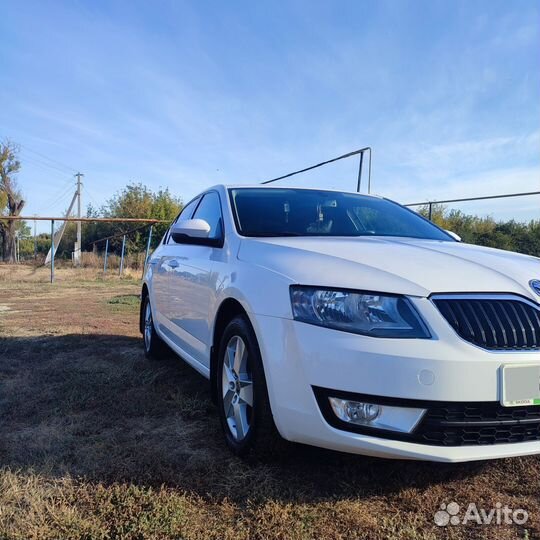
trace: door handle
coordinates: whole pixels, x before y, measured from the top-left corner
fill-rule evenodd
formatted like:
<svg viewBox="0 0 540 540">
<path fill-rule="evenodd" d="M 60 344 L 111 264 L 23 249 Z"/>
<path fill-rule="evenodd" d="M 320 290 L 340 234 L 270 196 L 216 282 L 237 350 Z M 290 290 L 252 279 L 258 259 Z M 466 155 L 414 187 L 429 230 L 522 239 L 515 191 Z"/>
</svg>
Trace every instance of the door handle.
<svg viewBox="0 0 540 540">
<path fill-rule="evenodd" d="M 177 268 L 179 266 L 179 262 L 177 260 L 173 259 L 169 261 L 168 264 L 171 268 Z"/>
</svg>

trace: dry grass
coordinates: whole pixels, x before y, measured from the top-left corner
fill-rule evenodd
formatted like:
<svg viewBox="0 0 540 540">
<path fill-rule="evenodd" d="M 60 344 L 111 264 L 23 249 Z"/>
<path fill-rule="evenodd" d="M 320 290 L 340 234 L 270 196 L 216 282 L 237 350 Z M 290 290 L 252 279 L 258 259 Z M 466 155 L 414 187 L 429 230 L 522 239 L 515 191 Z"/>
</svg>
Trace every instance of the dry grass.
<svg viewBox="0 0 540 540">
<path fill-rule="evenodd" d="M 92 268 L 101 270 L 104 266 L 104 255 L 90 252 L 82 252 L 81 263 L 84 268 Z M 136 271 L 142 272 L 145 256 L 145 252 L 139 252 L 137 253 L 130 253 L 125 255 L 124 262 L 124 267 L 125 269 L 129 268 Z M 113 254 L 109 254 L 107 258 L 107 266 L 109 270 L 117 270 L 120 268 L 121 258 L 120 256 Z"/>
<path fill-rule="evenodd" d="M 89 268 L 100 271 L 104 268 L 104 252 L 83 251 L 81 255 L 81 266 L 84 268 Z M 145 252 L 136 252 L 132 253 L 125 253 L 124 262 L 124 269 L 130 269 L 141 274 L 146 255 Z M 45 258 L 45 253 L 39 253 L 36 258 L 29 256 L 25 258 L 21 258 L 21 267 L 30 266 L 34 268 L 38 268 L 44 266 Z M 109 272 L 119 271 L 121 261 L 121 257 L 113 253 L 109 253 L 107 259 L 107 268 Z M 73 264 L 70 258 L 63 258 L 56 256 L 54 265 L 58 268 L 66 268 L 73 269 Z M 5 266 L 0 263 L 0 267 Z"/>
<path fill-rule="evenodd" d="M 222 441 L 216 412 L 210 401 L 207 382 L 172 356 L 158 363 L 145 360 L 137 328 L 138 281 L 111 279 L 104 282 L 82 271 L 59 271 L 59 281 L 52 286 L 28 269 L 0 269 L 0 539 L 117 539 L 304 539 L 395 538 L 399 539 L 472 538 L 540 538 L 540 459 L 535 457 L 451 466 L 423 463 L 386 461 L 334 453 L 306 447 L 292 447 L 290 454 L 279 462 L 245 463 L 229 455 Z M 440 503 L 454 501 L 491 508 L 498 502 L 529 511 L 531 518 L 525 529 L 517 526 L 464 526 L 436 528 L 432 518 Z"/>
<path fill-rule="evenodd" d="M 125 266 L 123 270 L 122 276 L 119 276 L 119 263 L 113 260 L 114 264 L 109 266 L 105 275 L 102 270 L 102 264 L 97 266 L 86 264 L 79 268 L 74 268 L 71 262 L 65 261 L 57 261 L 55 265 L 54 278 L 56 282 L 84 283 L 89 281 L 100 282 L 118 282 L 118 280 L 137 280 L 141 279 L 142 273 L 142 269 Z M 5 287 L 9 287 L 8 283 L 17 286 L 20 284 L 33 283 L 49 283 L 51 271 L 50 266 L 36 265 L 9 265 L 0 263 L 0 283 L 5 282 Z"/>
</svg>

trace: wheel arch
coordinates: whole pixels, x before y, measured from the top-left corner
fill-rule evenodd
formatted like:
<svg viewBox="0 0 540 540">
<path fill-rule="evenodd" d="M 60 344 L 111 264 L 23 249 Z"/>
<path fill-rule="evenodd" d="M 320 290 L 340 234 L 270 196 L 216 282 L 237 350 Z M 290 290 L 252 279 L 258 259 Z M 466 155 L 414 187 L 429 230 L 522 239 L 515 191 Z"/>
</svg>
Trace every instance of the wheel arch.
<svg viewBox="0 0 540 540">
<path fill-rule="evenodd" d="M 144 283 L 142 287 L 141 296 L 139 319 L 139 329 L 142 335 L 144 332 L 144 315 L 143 310 L 144 302 L 149 293 L 148 287 L 146 283 Z"/>
<path fill-rule="evenodd" d="M 217 404 L 217 386 L 215 377 L 216 373 L 217 359 L 219 347 L 219 342 L 224 331 L 228 323 L 235 317 L 241 315 L 245 316 L 251 324 L 247 311 L 237 299 L 230 297 L 223 300 L 218 309 L 216 314 L 212 338 L 212 345 L 210 355 L 210 371 L 211 397 L 213 402 Z"/>
</svg>

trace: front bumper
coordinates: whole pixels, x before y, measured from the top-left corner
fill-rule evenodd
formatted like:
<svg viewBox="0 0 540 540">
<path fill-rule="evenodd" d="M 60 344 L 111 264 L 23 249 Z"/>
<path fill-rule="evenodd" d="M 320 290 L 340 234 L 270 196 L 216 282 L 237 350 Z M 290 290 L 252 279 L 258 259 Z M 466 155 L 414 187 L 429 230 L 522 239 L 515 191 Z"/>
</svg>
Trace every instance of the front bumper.
<svg viewBox="0 0 540 540">
<path fill-rule="evenodd" d="M 317 387 L 313 388 L 320 411 L 328 424 L 338 429 L 388 439 L 393 439 L 420 444 L 451 447 L 460 446 L 475 446 L 540 441 L 540 406 L 503 407 L 499 402 L 480 402 L 470 403 L 409 400 L 349 393 Z M 384 406 L 397 407 L 404 410 L 417 410 L 424 411 L 411 432 L 385 429 L 350 423 L 338 418 L 330 405 L 329 397 L 333 397 L 360 402 L 366 402 Z"/>
<path fill-rule="evenodd" d="M 506 457 L 540 453 L 540 440 L 530 440 L 530 429 L 520 441 L 519 437 L 492 441 L 486 436 L 479 445 L 472 442 L 464 431 L 463 444 L 445 444 L 444 437 L 432 445 L 430 441 L 368 432 L 356 433 L 328 421 L 317 401 L 313 388 L 333 389 L 341 392 L 419 401 L 477 405 L 481 402 L 499 403 L 499 370 L 501 365 L 512 363 L 540 363 L 540 352 L 489 352 L 469 344 L 459 338 L 428 300 L 414 300 L 422 305 L 420 309 L 432 331 L 433 339 L 425 340 L 371 338 L 323 328 L 287 319 L 250 314 L 262 353 L 273 415 L 279 431 L 288 440 L 336 450 L 381 457 L 455 462 Z"/>
</svg>

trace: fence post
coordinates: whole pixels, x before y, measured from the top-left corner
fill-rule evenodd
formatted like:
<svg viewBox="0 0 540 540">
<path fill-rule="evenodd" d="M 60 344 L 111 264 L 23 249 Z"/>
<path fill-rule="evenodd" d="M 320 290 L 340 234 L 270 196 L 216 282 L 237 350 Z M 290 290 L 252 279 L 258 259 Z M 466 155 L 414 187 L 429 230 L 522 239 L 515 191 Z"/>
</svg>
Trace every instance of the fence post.
<svg viewBox="0 0 540 540">
<path fill-rule="evenodd" d="M 123 270 L 124 261 L 124 257 L 125 243 L 126 235 L 123 236 L 122 247 L 121 260 L 120 265 L 119 274 L 121 277 Z"/>
<path fill-rule="evenodd" d="M 362 174 L 364 151 L 360 152 L 359 165 L 358 173 L 357 188 L 357 192 L 360 193 L 361 185 Z"/>
<path fill-rule="evenodd" d="M 36 221 L 34 218 L 34 260 L 37 260 L 37 243 L 36 226 Z"/>
<path fill-rule="evenodd" d="M 109 241 L 110 240 L 106 239 L 105 251 L 104 258 L 104 268 L 103 270 L 104 274 L 106 273 L 107 269 L 107 265 L 108 249 Z"/>
<path fill-rule="evenodd" d="M 427 203 L 429 204 L 428 213 L 428 218 L 431 222 L 432 218 L 432 202 Z"/>
<path fill-rule="evenodd" d="M 51 220 L 51 271 L 50 282 L 53 283 L 54 281 L 54 262 L 55 256 L 54 235 L 54 220 Z"/>
<path fill-rule="evenodd" d="M 150 225 L 149 234 L 149 235 L 146 248 L 145 257 L 144 261 L 142 274 L 142 278 L 144 278 L 144 276 L 148 259 L 151 242 L 152 237 L 153 225 Z"/>
</svg>

